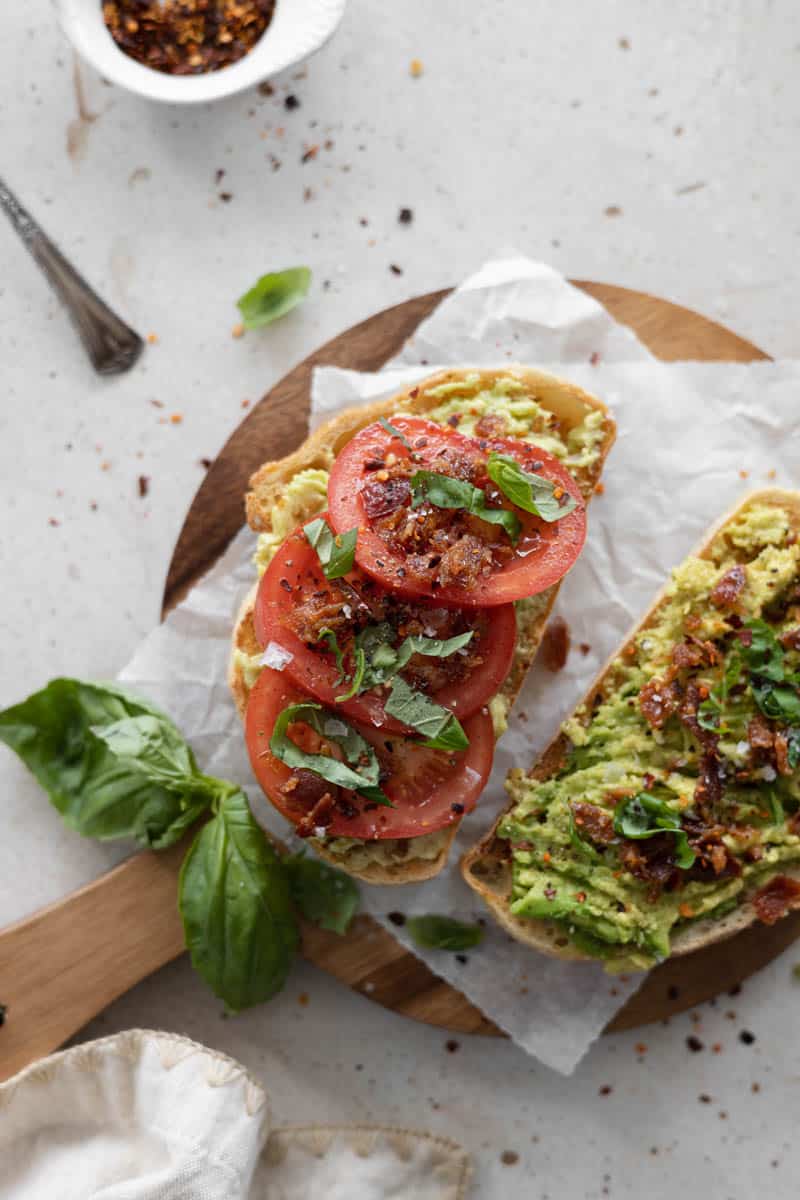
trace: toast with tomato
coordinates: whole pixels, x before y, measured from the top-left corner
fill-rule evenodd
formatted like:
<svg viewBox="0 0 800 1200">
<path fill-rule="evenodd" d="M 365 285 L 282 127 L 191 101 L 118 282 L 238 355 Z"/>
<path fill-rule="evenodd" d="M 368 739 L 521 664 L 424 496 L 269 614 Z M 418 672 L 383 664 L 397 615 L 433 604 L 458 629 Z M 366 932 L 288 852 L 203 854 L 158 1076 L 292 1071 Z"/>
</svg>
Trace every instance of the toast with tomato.
<svg viewBox="0 0 800 1200">
<path fill-rule="evenodd" d="M 463 875 L 509 934 L 549 955 L 569 959 L 601 958 L 612 969 L 641 968 L 722 940 L 759 920 L 769 925 L 800 905 L 800 492 L 771 489 L 750 495 L 712 529 L 698 549 L 673 572 L 670 582 L 591 686 L 588 693 L 528 775 L 514 769 L 506 784 L 511 801 L 492 829 L 462 860 Z"/>
<path fill-rule="evenodd" d="M 313 432 L 291 456 L 265 465 L 253 476 L 247 500 L 248 523 L 260 534 L 256 559 L 262 578 L 244 604 L 235 631 L 229 683 L 245 726 L 252 767 L 267 796 L 318 853 L 361 880 L 403 884 L 431 877 L 442 868 L 460 819 L 474 808 L 491 768 L 494 745 L 538 647 L 562 577 L 574 562 L 585 538 L 585 511 L 614 438 L 615 426 L 603 403 L 568 382 L 520 366 L 503 369 L 443 371 L 387 400 L 346 410 Z"/>
</svg>

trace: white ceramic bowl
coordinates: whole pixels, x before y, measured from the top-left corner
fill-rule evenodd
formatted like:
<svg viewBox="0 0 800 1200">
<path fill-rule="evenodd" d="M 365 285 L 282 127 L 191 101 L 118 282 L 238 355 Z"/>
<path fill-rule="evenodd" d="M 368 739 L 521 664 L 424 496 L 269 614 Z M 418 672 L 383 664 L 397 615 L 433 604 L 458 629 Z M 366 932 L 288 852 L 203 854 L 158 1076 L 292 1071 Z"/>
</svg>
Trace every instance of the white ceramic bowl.
<svg viewBox="0 0 800 1200">
<path fill-rule="evenodd" d="M 152 100 L 182 104 L 201 103 L 228 96 L 253 87 L 265 79 L 303 60 L 322 46 L 335 30 L 343 15 L 346 0 L 277 0 L 273 19 L 259 42 L 243 59 L 225 69 L 194 76 L 173 76 L 145 67 L 119 49 L 104 24 L 101 0 L 53 0 L 62 30 L 80 55 L 108 80 Z"/>
</svg>

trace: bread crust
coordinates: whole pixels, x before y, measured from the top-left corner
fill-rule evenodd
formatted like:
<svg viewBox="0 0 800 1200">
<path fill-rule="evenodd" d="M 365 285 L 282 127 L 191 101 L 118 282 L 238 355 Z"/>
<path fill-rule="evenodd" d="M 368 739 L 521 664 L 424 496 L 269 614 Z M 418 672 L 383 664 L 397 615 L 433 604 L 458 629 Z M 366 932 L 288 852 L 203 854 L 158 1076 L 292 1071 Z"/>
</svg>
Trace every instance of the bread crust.
<svg viewBox="0 0 800 1200">
<path fill-rule="evenodd" d="M 512 937 L 550 956 L 568 960 L 586 960 L 592 957 L 578 950 L 565 935 L 563 925 L 556 921 L 517 918 L 509 910 L 512 875 L 507 842 L 497 837 L 497 827 L 514 803 L 510 801 L 481 840 L 463 856 L 461 864 L 462 875 L 469 886 L 480 895 L 498 922 Z M 800 880 L 799 865 L 782 866 L 759 880 L 758 885 L 733 911 L 717 919 L 711 917 L 692 923 L 674 934 L 670 956 L 684 955 L 730 937 L 750 926 L 758 919 L 752 903 L 752 895 L 770 879 L 780 875 Z M 752 503 L 770 504 L 787 511 L 793 531 L 800 533 L 800 492 L 772 488 L 750 492 L 707 531 L 699 545 L 688 555 L 708 559 L 715 537 Z M 643 617 L 639 619 L 600 671 L 575 709 L 585 706 L 589 712 L 597 695 L 602 694 L 613 665 L 638 633 L 652 625 L 669 586 L 669 578 Z M 528 773 L 532 777 L 544 781 L 557 770 L 567 744 L 566 736 L 559 732 Z"/>
<path fill-rule="evenodd" d="M 423 416 L 442 402 L 442 397 L 431 393 L 444 384 L 455 383 L 465 386 L 474 377 L 474 391 L 490 388 L 496 381 L 512 377 L 519 380 L 538 403 L 555 414 L 563 433 L 579 425 L 592 409 L 603 413 L 602 436 L 595 464 L 572 472 L 586 501 L 592 497 L 617 429 L 604 404 L 572 383 L 532 368 L 515 365 L 499 369 L 447 370 L 435 374 L 385 400 L 345 409 L 313 431 L 296 451 L 280 460 L 266 463 L 252 476 L 246 503 L 248 523 L 257 532 L 270 531 L 272 507 L 279 501 L 292 478 L 301 471 L 312 468 L 329 470 L 339 452 L 356 433 L 381 417 L 387 418 L 402 412 Z M 440 873 L 459 825 L 452 825 L 438 855 L 433 860 L 398 855 L 397 860 L 388 864 L 373 863 L 361 869 L 348 864 L 346 855 L 331 852 L 314 840 L 314 849 L 320 856 L 365 882 L 380 884 L 401 884 L 419 882 Z M 511 708 L 537 652 L 560 585 L 555 585 L 542 594 L 543 601 L 523 631 L 510 671 L 501 689 Z M 244 719 L 249 691 L 234 651 L 256 654 L 259 650 L 252 619 L 257 584 L 243 602 L 234 631 L 228 681 L 240 718 Z"/>
</svg>

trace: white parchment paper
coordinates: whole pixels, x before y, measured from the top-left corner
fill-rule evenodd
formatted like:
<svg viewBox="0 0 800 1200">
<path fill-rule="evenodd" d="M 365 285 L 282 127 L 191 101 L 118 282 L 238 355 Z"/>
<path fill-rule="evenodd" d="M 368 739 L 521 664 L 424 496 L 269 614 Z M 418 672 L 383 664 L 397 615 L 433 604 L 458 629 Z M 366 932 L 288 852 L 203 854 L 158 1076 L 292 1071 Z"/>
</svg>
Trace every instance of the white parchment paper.
<svg viewBox="0 0 800 1200">
<path fill-rule="evenodd" d="M 339 407 L 384 395 L 444 364 L 528 363 L 563 373 L 608 403 L 618 423 L 618 440 L 606 467 L 604 495 L 593 501 L 586 549 L 563 585 L 556 608 L 570 625 L 573 647 L 565 669 L 555 676 L 534 667 L 520 696 L 507 734 L 498 745 L 493 775 L 476 811 L 463 822 L 447 868 L 436 880 L 403 888 L 362 887 L 363 906 L 443 977 L 453 983 L 527 1051 L 555 1070 L 570 1073 L 617 1009 L 639 985 L 642 977 L 610 979 L 598 964 L 561 964 L 517 944 L 488 921 L 485 942 L 464 961 L 444 952 L 418 952 L 386 914 L 445 913 L 471 921 L 486 914 L 459 874 L 458 859 L 489 825 L 504 800 L 502 781 L 510 765 L 528 767 L 666 576 L 701 537 L 706 527 L 751 486 L 796 485 L 800 466 L 800 368 L 799 364 L 714 365 L 657 363 L 628 330 L 614 324 L 602 308 L 544 265 L 509 256 L 488 264 L 442 304 L 409 341 L 391 369 L 368 375 L 321 367 L 314 376 L 312 403 L 314 423 Z M 239 723 L 225 685 L 231 629 L 241 599 L 253 582 L 254 535 L 244 529 L 212 571 L 141 647 L 120 678 L 165 707 L 190 740 L 205 770 L 245 784 L 258 817 L 285 839 L 286 825 L 253 784 Z"/>
</svg>

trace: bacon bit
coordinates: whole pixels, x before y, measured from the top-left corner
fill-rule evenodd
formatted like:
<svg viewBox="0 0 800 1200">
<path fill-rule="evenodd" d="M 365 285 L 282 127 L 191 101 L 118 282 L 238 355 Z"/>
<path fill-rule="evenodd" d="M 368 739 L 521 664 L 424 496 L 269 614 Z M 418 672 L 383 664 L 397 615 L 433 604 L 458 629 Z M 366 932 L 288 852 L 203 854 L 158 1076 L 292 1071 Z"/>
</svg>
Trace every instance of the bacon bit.
<svg viewBox="0 0 800 1200">
<path fill-rule="evenodd" d="M 242 323 L 238 323 L 231 329 L 231 336 L 235 339 L 240 339 L 244 336 L 245 332 L 245 328 Z"/>
<path fill-rule="evenodd" d="M 409 72 L 412 78 L 419 78 L 424 73 L 424 67 L 422 62 L 417 57 L 411 60 L 409 67 Z"/>
<path fill-rule="evenodd" d="M 763 715 L 757 713 L 750 721 L 748 725 L 747 738 L 750 746 L 754 749 L 772 750 L 774 741 L 774 733 Z"/>
<path fill-rule="evenodd" d="M 541 651 L 543 664 L 551 673 L 556 673 L 563 669 L 566 663 L 570 647 L 570 637 L 569 626 L 562 616 L 556 616 L 549 622 L 542 640 Z"/>
<path fill-rule="evenodd" d="M 669 683 L 658 678 L 654 678 L 646 683 L 641 689 L 639 695 L 639 703 L 640 711 L 652 728 L 660 729 L 677 708 L 676 685 Z"/>
<path fill-rule="evenodd" d="M 183 418 L 182 414 L 178 413 L 174 413 L 170 415 L 170 422 L 174 425 L 178 425 L 183 422 Z"/>
<path fill-rule="evenodd" d="M 250 407 L 251 401 L 248 399 L 243 399 L 241 402 L 241 409 L 247 409 Z"/>
<path fill-rule="evenodd" d="M 690 904 L 686 903 L 681 903 L 678 908 L 680 916 L 686 919 L 693 918 L 695 914 Z"/>
<path fill-rule="evenodd" d="M 612 817 L 603 809 L 593 804 L 581 802 L 575 802 L 571 806 L 576 825 L 584 832 L 590 841 L 597 845 L 605 846 L 611 843 L 615 836 Z"/>
<path fill-rule="evenodd" d="M 139 496 L 143 498 L 147 496 L 149 489 L 150 480 L 148 476 L 144 475 L 140 475 L 138 478 L 138 488 Z"/>
<path fill-rule="evenodd" d="M 795 626 L 786 630 L 779 636 L 779 640 L 785 649 L 789 649 L 800 650 L 800 626 Z"/>
<path fill-rule="evenodd" d="M 716 608 L 732 608 L 736 602 L 746 583 L 746 574 L 743 565 L 736 565 L 726 572 L 718 581 L 712 590 L 709 599 Z"/>
<path fill-rule="evenodd" d="M 753 906 L 760 921 L 767 925 L 773 925 L 790 911 L 800 905 L 800 883 L 793 879 L 786 876 L 777 876 L 756 893 L 753 899 Z"/>
<path fill-rule="evenodd" d="M 595 485 L 594 492 L 597 495 L 603 495 L 605 492 L 605 485 L 601 480 Z"/>
<path fill-rule="evenodd" d="M 635 656 L 637 649 L 635 643 L 631 642 L 625 647 L 624 654 L 629 657 Z"/>
<path fill-rule="evenodd" d="M 156 333 L 152 332 L 148 334 L 146 339 L 148 344 L 153 345 L 158 344 L 159 338 Z"/>
</svg>

